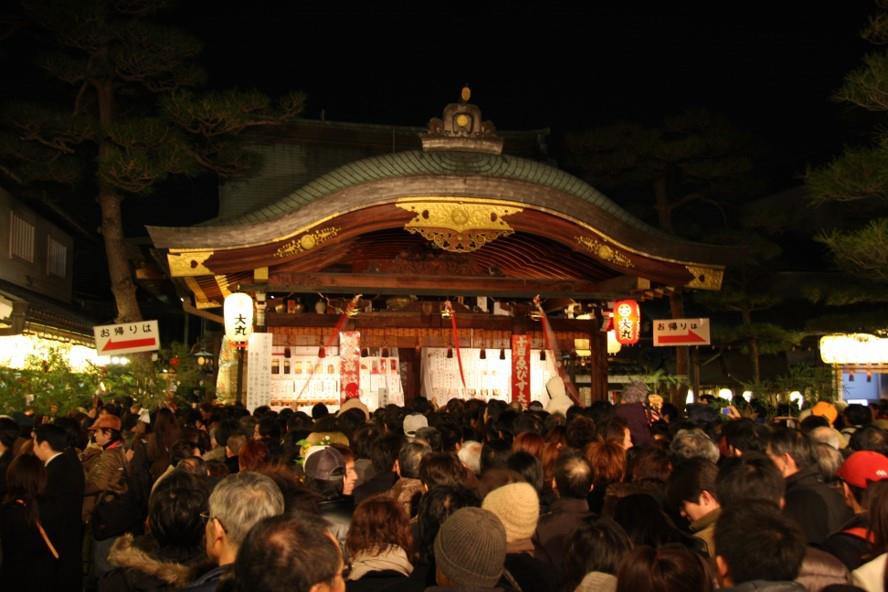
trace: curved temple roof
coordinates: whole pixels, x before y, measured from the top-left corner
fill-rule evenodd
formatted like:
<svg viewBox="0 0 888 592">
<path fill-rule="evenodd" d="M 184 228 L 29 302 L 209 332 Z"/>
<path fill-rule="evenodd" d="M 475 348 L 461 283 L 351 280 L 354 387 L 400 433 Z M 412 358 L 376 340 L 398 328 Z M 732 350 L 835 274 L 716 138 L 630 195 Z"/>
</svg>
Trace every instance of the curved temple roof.
<svg viewBox="0 0 888 592">
<path fill-rule="evenodd" d="M 155 246 L 166 251 L 173 277 L 227 277 L 226 282 L 264 267 L 285 272 L 308 268 L 307 260 L 332 262 L 359 237 L 393 229 L 420 235 L 444 251 L 470 253 L 509 235 L 546 239 L 602 264 L 616 273 L 651 279 L 664 285 L 719 289 L 724 264 L 734 256 L 734 249 L 689 242 L 659 231 L 637 219 L 587 183 L 555 167 L 535 161 L 502 154 L 502 142 L 489 122 L 482 122 L 478 108 L 465 102 L 446 106 L 443 120 L 433 119 L 422 138 L 424 150 L 393 153 L 351 162 L 302 186 L 279 201 L 232 219 L 212 221 L 192 228 L 147 227 Z"/>
</svg>

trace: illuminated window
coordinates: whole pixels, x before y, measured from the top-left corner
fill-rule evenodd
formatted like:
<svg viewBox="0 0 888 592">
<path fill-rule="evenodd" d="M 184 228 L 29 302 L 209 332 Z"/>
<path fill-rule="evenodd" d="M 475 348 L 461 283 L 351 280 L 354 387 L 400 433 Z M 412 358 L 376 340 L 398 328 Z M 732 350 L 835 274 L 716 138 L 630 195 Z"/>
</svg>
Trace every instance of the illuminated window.
<svg viewBox="0 0 888 592">
<path fill-rule="evenodd" d="M 34 249 L 35 229 L 34 225 L 26 221 L 14 212 L 10 212 L 10 248 L 9 246 L 10 257 L 16 257 L 32 263 L 34 262 Z"/>
<path fill-rule="evenodd" d="M 51 237 L 48 237 L 47 248 L 47 274 L 62 278 L 66 277 L 67 265 L 67 247 Z"/>
</svg>

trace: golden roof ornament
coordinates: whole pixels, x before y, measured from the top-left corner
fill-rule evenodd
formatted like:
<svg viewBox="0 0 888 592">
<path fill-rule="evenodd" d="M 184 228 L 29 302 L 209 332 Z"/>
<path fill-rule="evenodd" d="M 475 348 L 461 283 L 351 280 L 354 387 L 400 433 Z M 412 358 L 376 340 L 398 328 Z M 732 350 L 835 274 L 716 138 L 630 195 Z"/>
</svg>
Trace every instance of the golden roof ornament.
<svg viewBox="0 0 888 592">
<path fill-rule="evenodd" d="M 460 102 L 448 104 L 444 109 L 442 118 L 433 118 L 429 121 L 427 133 L 420 134 L 424 151 L 456 151 L 489 153 L 498 155 L 502 153 L 503 141 L 498 135 L 492 122 L 482 120 L 480 108 L 468 102 L 471 97 L 471 90 L 468 85 L 464 85 L 460 93 Z"/>
</svg>

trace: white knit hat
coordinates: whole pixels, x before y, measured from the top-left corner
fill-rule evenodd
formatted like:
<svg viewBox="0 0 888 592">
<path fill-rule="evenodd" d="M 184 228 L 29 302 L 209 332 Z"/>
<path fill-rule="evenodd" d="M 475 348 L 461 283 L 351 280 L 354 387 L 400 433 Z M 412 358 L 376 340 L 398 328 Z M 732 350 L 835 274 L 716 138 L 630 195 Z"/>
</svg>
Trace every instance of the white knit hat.
<svg viewBox="0 0 888 592">
<path fill-rule="evenodd" d="M 535 489 L 529 484 L 525 482 L 507 484 L 492 491 L 483 499 L 482 508 L 490 511 L 500 519 L 505 528 L 508 542 L 510 543 L 531 538 L 536 529 L 539 517 L 539 499 Z"/>
</svg>

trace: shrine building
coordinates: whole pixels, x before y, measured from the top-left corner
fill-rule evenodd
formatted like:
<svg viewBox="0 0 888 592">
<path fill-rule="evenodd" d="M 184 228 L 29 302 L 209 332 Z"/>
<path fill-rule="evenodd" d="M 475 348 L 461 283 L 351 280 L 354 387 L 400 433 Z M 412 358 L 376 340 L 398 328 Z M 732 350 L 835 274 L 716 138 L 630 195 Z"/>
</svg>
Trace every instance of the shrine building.
<svg viewBox="0 0 888 592">
<path fill-rule="evenodd" d="M 584 403 L 605 398 L 607 389 L 607 351 L 606 314 L 609 302 L 622 299 L 649 300 L 676 290 L 719 290 L 729 252 L 725 248 L 689 242 L 655 229 L 631 215 L 587 183 L 534 157 L 540 133 L 497 133 L 464 89 L 460 101 L 446 106 L 441 118 L 432 118 L 414 150 L 395 150 L 401 138 L 392 130 L 392 151 L 354 159 L 312 179 L 296 166 L 281 176 L 288 163 L 273 146 L 263 148 L 278 168 L 230 188 L 239 198 L 223 200 L 218 218 L 194 227 L 148 227 L 157 257 L 183 297 L 186 310 L 221 322 L 223 301 L 231 292 L 247 292 L 256 302 L 256 332 L 269 334 L 264 358 L 250 358 L 246 390 L 253 389 L 253 403 L 300 406 L 313 401 L 336 403 L 346 390 L 337 361 L 339 342 L 332 333 L 347 333 L 361 360 L 360 394 L 376 404 L 408 401 L 420 393 L 444 403 L 450 396 L 514 398 L 510 377 L 516 335 L 530 347 L 530 395 L 545 402 L 545 380 L 553 374 L 552 351 L 572 362 L 571 371 Z M 533 298 L 539 294 L 556 342 L 549 343 Z M 271 201 L 251 199 L 251 193 L 277 194 Z M 342 316 L 356 295 L 362 295 L 344 322 Z M 331 133 L 346 133 L 334 124 Z"/>
</svg>

